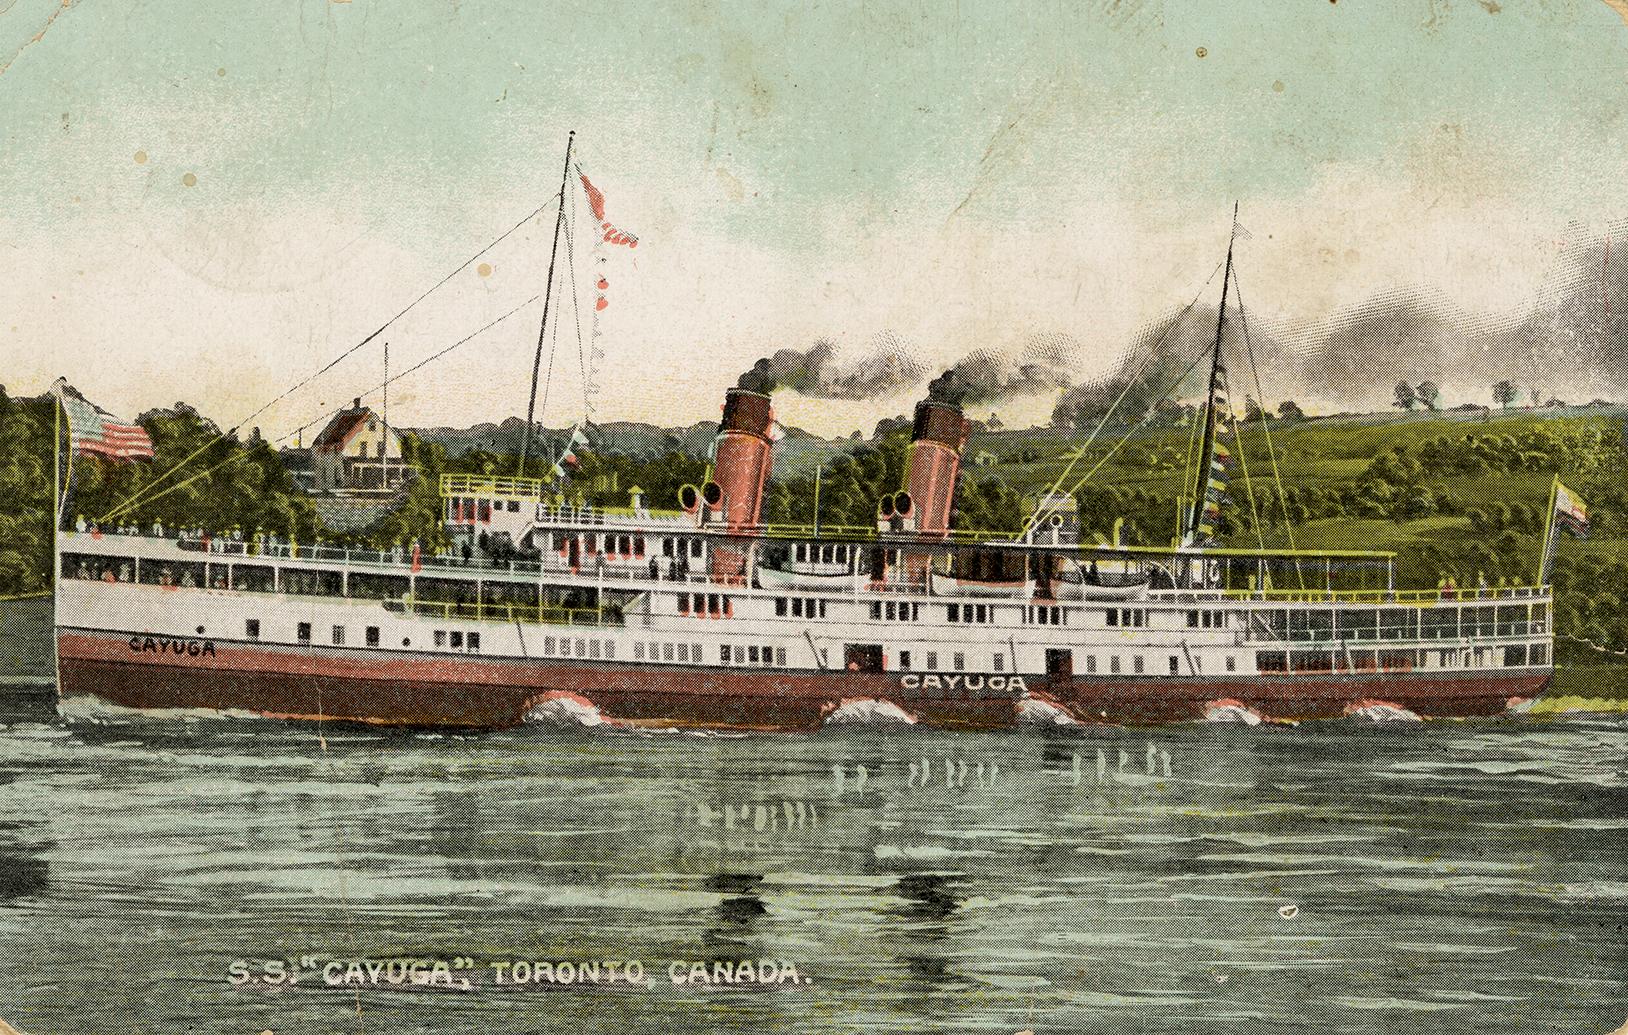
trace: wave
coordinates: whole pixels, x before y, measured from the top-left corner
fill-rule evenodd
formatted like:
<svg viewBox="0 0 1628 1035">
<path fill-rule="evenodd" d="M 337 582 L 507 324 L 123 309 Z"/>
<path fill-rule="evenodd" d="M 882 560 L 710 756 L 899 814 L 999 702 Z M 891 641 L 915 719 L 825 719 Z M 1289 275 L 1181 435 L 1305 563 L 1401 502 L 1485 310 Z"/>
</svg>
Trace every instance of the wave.
<svg viewBox="0 0 1628 1035">
<path fill-rule="evenodd" d="M 1362 700 L 1347 706 L 1344 714 L 1349 718 L 1365 719 L 1374 722 L 1419 722 L 1423 719 L 1416 713 L 1402 706 L 1388 702 L 1373 700 Z"/>
<path fill-rule="evenodd" d="M 1045 698 L 1036 696 L 1027 696 L 1019 702 L 1017 709 L 1017 718 L 1020 723 L 1035 726 L 1072 727 L 1081 724 L 1064 706 Z"/>
<path fill-rule="evenodd" d="M 618 727 L 618 721 L 604 715 L 592 701 L 580 695 L 563 691 L 554 691 L 546 694 L 529 706 L 524 715 L 524 722 L 581 728 Z"/>
<path fill-rule="evenodd" d="M 1225 698 L 1212 701 L 1206 704 L 1202 722 L 1241 722 L 1250 726 L 1259 726 L 1264 719 L 1260 713 L 1235 699 Z"/>
<path fill-rule="evenodd" d="M 228 719 L 233 720 L 251 719 L 270 722 L 277 720 L 253 711 L 233 708 L 219 709 L 197 707 L 189 708 L 137 708 L 119 705 L 91 695 L 74 695 L 57 700 L 57 714 L 69 723 L 80 722 L 94 724 L 123 724 L 147 721 L 170 722 L 195 722 Z"/>
<path fill-rule="evenodd" d="M 917 718 L 893 702 L 869 698 L 852 698 L 843 700 L 824 720 L 827 725 L 849 724 L 862 725 L 876 724 L 883 725 L 916 725 Z"/>
</svg>

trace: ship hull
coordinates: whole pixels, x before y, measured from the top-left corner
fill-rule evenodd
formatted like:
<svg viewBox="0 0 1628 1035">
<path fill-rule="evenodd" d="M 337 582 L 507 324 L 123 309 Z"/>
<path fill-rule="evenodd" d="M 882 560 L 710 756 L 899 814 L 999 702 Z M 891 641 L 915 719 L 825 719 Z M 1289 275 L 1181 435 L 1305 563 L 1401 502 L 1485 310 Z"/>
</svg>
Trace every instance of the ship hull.
<svg viewBox="0 0 1628 1035">
<path fill-rule="evenodd" d="M 821 671 L 675 666 L 622 666 L 605 662 L 433 656 L 236 642 L 186 641 L 178 650 L 148 643 L 152 638 L 65 629 L 58 632 L 59 694 L 64 703 L 90 700 L 136 710 L 196 709 L 291 719 L 426 727 L 501 728 L 541 719 L 606 726 L 811 731 L 841 720 L 879 720 L 953 729 L 1003 729 L 1045 716 L 1052 722 L 1139 724 L 1202 720 L 1228 704 L 1265 719 L 1294 720 L 1337 717 L 1378 702 L 1428 717 L 1492 716 L 1547 689 L 1550 672 L 1541 669 L 1469 674 L 1376 673 L 1262 677 L 1232 680 L 1134 677 L 1053 679 L 969 674 Z"/>
</svg>

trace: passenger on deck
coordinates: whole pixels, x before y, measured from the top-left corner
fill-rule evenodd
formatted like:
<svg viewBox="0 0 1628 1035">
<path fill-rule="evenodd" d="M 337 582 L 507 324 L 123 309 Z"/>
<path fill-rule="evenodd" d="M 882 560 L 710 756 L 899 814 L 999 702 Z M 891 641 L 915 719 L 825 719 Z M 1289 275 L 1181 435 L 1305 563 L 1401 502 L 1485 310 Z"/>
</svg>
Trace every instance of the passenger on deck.
<svg viewBox="0 0 1628 1035">
<path fill-rule="evenodd" d="M 82 533 L 87 531 L 87 524 L 82 514 L 76 517 L 75 527 L 76 531 Z"/>
<path fill-rule="evenodd" d="M 104 570 L 101 577 L 103 581 L 110 584 L 116 581 L 113 569 L 111 567 Z"/>
</svg>

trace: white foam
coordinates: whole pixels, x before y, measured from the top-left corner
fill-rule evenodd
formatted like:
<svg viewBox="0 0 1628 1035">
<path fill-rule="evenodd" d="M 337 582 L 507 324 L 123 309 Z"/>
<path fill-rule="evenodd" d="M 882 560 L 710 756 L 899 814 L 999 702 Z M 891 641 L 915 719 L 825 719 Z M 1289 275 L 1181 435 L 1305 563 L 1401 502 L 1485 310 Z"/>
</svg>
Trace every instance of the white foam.
<svg viewBox="0 0 1628 1035">
<path fill-rule="evenodd" d="M 825 719 L 826 724 L 858 724 L 913 725 L 917 722 L 915 717 L 892 702 L 867 698 L 843 700 Z"/>
<path fill-rule="evenodd" d="M 144 721 L 194 722 L 224 719 L 240 720 L 245 719 L 268 720 L 266 715 L 243 709 L 180 708 L 137 708 L 119 705 L 93 695 L 76 694 L 66 697 L 60 697 L 57 702 L 57 715 L 69 722 L 82 722 L 94 724 L 125 723 Z"/>
<path fill-rule="evenodd" d="M 1422 718 L 1418 714 L 1402 706 L 1386 702 L 1370 701 L 1348 708 L 1347 717 L 1363 719 L 1375 722 L 1421 722 Z"/>
<path fill-rule="evenodd" d="M 524 721 L 528 723 L 551 723 L 557 725 L 590 728 L 605 726 L 611 723 L 592 702 L 573 695 L 560 694 L 548 696 L 531 706 L 525 714 Z"/>
<path fill-rule="evenodd" d="M 1263 720 L 1260 713 L 1235 700 L 1226 699 L 1207 703 L 1202 721 L 1215 723 L 1226 722 L 1240 722 L 1250 726 L 1259 726 Z"/>
<path fill-rule="evenodd" d="M 1063 707 L 1047 700 L 1031 697 L 1026 697 L 1019 702 L 1017 713 L 1018 721 L 1025 724 L 1040 726 L 1079 726 L 1079 721 Z"/>
</svg>

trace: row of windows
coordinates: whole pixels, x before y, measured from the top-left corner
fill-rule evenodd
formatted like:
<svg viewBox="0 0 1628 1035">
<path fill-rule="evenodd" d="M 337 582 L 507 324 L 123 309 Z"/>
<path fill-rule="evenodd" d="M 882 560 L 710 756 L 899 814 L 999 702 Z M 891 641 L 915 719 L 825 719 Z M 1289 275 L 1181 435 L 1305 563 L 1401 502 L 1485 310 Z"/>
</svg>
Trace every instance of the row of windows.
<svg viewBox="0 0 1628 1035">
<path fill-rule="evenodd" d="M 633 557 L 642 558 L 645 554 L 645 541 L 642 535 L 610 533 L 590 533 L 575 535 L 556 531 L 551 534 L 551 544 L 554 550 L 562 553 L 566 552 L 574 539 L 584 555 L 603 553 L 609 556 Z"/>
<path fill-rule="evenodd" d="M 794 548 L 794 558 L 797 562 L 814 563 L 848 564 L 850 558 L 850 546 L 846 544 L 817 544 L 797 543 Z"/>
<path fill-rule="evenodd" d="M 1131 665 L 1129 674 L 1146 675 L 1148 667 L 1146 656 L 1132 655 L 1130 659 Z M 1182 674 L 1183 662 L 1182 656 L 1171 654 L 1166 659 L 1167 672 L 1170 676 Z M 1123 658 L 1118 655 L 1107 656 L 1107 674 L 1125 674 Z M 1097 655 L 1086 655 L 1085 660 L 1085 671 L 1089 674 L 1095 674 L 1099 672 Z M 1237 657 L 1228 654 L 1225 658 L 1225 671 L 1231 673 L 1237 671 Z M 1203 670 L 1201 659 L 1194 659 L 1192 664 L 1199 672 Z"/>
<path fill-rule="evenodd" d="M 1111 609 L 1106 610 L 1106 624 L 1110 626 L 1142 628 L 1146 623 L 1146 611 L 1142 609 Z"/>
<path fill-rule="evenodd" d="M 244 634 L 246 639 L 256 641 L 261 638 L 261 624 L 258 618 L 250 618 L 245 620 Z M 299 644 L 309 646 L 312 640 L 312 626 L 310 622 L 298 622 L 296 628 L 296 636 Z M 376 626 L 366 626 L 364 630 L 364 642 L 367 647 L 376 648 L 381 645 L 380 627 Z M 336 624 L 331 627 L 330 641 L 333 646 L 345 646 L 347 642 L 347 630 L 345 626 Z M 471 650 L 479 650 L 479 633 L 471 633 Z M 443 633 L 437 632 L 437 646 L 442 646 Z M 410 638 L 403 638 L 402 646 L 410 646 Z M 455 646 L 462 646 L 461 639 Z"/>
<path fill-rule="evenodd" d="M 775 615 L 780 616 L 787 616 L 809 618 L 825 618 L 827 614 L 827 600 L 817 598 L 782 598 L 775 599 Z"/>
<path fill-rule="evenodd" d="M 703 660 L 701 644 L 644 642 L 639 641 L 634 644 L 634 660 L 647 660 L 655 662 L 670 662 L 689 663 L 693 659 L 697 664 Z"/>
<path fill-rule="evenodd" d="M 589 638 L 545 636 L 542 652 L 547 656 L 615 660 L 615 641 Z"/>
<path fill-rule="evenodd" d="M 1548 648 L 1546 644 L 1505 645 L 1489 658 L 1484 649 L 1477 649 L 1473 655 L 1454 649 L 1433 651 L 1424 649 L 1327 651 L 1317 650 L 1261 651 L 1256 654 L 1257 670 L 1263 673 L 1359 671 L 1405 672 L 1425 667 L 1434 653 L 1437 667 L 1450 668 L 1501 664 L 1506 667 L 1539 666 L 1547 664 Z"/>
<path fill-rule="evenodd" d="M 890 600 L 885 602 L 875 600 L 871 604 L 871 619 L 879 621 L 920 621 L 920 604 Z M 949 605 L 953 610 L 957 605 Z"/>
<path fill-rule="evenodd" d="M 1059 626 L 1067 626 L 1067 609 L 1057 606 L 1029 605 L 1024 607 L 1023 618 L 1024 624 Z"/>
<path fill-rule="evenodd" d="M 1202 610 L 1189 610 L 1186 615 L 1188 628 L 1218 629 L 1226 627 L 1226 613 L 1220 611 Z"/>
<path fill-rule="evenodd" d="M 760 665 L 764 666 L 777 665 L 782 667 L 786 666 L 786 652 L 784 648 L 774 648 L 768 645 L 721 644 L 720 649 L 720 663 L 727 665 Z"/>
<path fill-rule="evenodd" d="M 662 542 L 662 555 L 666 557 L 682 557 L 687 556 L 699 559 L 703 554 L 703 539 L 691 537 L 689 538 L 665 538 Z"/>
<path fill-rule="evenodd" d="M 985 624 L 993 622 L 995 609 L 993 605 L 977 604 L 952 604 L 947 604 L 947 620 L 952 623 L 966 623 Z"/>
<path fill-rule="evenodd" d="M 678 614 L 687 616 L 692 614 L 696 617 L 733 617 L 732 598 L 724 594 L 708 593 L 678 593 L 677 598 Z"/>
</svg>

